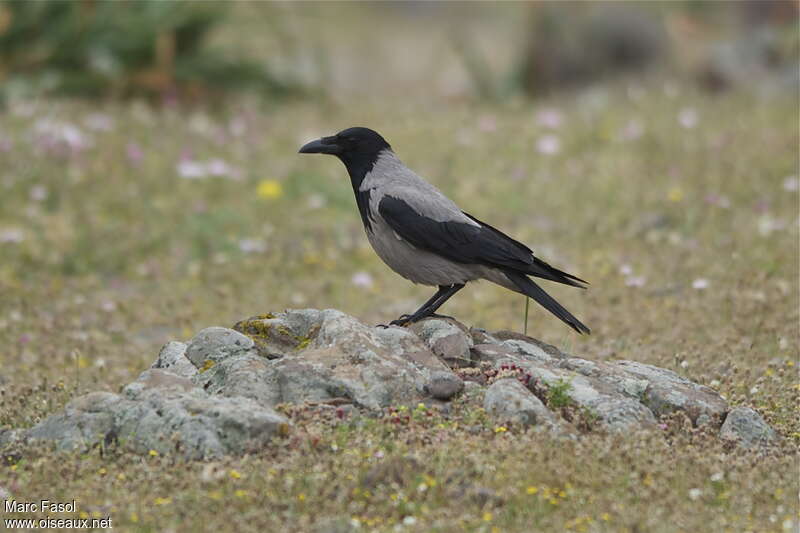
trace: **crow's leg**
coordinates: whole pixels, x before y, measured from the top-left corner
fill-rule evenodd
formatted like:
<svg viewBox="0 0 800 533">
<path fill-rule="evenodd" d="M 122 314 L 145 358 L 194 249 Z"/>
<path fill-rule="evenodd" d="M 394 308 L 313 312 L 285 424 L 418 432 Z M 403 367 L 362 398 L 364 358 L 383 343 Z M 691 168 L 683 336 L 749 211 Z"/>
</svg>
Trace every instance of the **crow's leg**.
<svg viewBox="0 0 800 533">
<path fill-rule="evenodd" d="M 451 297 L 465 286 L 464 284 L 455 284 L 447 286 L 440 286 L 436 294 L 422 305 L 420 308 L 411 315 L 404 315 L 390 323 L 392 325 L 397 325 L 401 326 L 418 321 L 434 314 L 437 309 L 442 305 Z"/>
<path fill-rule="evenodd" d="M 419 313 L 434 304 L 446 291 L 451 286 L 440 286 L 436 293 L 417 310 L 413 315 L 405 314 L 402 315 L 397 319 L 391 322 L 390 325 L 399 325 L 401 326 L 412 321 L 413 316 Z M 388 327 L 387 325 L 379 324 L 378 327 Z"/>
</svg>

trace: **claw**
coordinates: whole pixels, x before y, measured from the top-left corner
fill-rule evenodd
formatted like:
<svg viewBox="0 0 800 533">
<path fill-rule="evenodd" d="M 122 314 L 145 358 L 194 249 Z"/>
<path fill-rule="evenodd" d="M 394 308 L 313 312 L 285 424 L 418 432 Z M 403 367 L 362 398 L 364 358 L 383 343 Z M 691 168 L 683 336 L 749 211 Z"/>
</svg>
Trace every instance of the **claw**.
<svg viewBox="0 0 800 533">
<path fill-rule="evenodd" d="M 403 327 L 412 321 L 412 315 L 407 314 L 403 314 L 397 319 L 390 322 L 389 325 L 394 326 L 398 326 Z"/>
</svg>

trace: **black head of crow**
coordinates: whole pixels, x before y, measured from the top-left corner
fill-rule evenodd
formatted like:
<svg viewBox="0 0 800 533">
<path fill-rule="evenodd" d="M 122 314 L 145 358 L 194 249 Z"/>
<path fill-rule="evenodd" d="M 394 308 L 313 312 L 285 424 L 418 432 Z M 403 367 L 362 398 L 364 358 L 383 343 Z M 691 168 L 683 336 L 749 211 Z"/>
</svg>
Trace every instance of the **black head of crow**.
<svg viewBox="0 0 800 533">
<path fill-rule="evenodd" d="M 438 287 L 438 291 L 415 312 L 392 321 L 392 325 L 405 325 L 433 315 L 440 306 L 469 282 L 484 279 L 530 297 L 579 333 L 590 333 L 589 329 L 534 282 L 533 277 L 581 288 L 588 282 L 555 268 L 535 256 L 528 247 L 463 211 L 435 187 L 418 176 L 400 161 L 382 136 L 369 128 L 352 127 L 333 135 L 309 142 L 300 149 L 300 153 L 319 153 L 335 155 L 343 162 L 348 171 L 369 242 L 384 262 L 397 273 L 415 283 Z"/>
</svg>

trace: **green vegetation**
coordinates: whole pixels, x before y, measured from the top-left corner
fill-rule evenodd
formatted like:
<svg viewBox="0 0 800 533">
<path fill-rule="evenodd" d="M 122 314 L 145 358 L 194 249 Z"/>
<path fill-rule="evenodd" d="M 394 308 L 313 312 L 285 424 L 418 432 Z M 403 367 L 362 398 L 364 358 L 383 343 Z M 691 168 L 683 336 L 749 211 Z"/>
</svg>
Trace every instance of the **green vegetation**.
<svg viewBox="0 0 800 533">
<path fill-rule="evenodd" d="M 144 95 L 191 100 L 232 89 L 250 88 L 272 97 L 287 95 L 298 88 L 278 79 L 256 62 L 235 59 L 207 45 L 212 30 L 225 20 L 227 5 L 217 2 L 116 2 L 112 1 L 24 2 L 5 0 L 0 5 L 0 96 L 12 96 L 53 93 L 84 97 Z"/>
<path fill-rule="evenodd" d="M 572 404 L 573 402 L 569 394 L 572 387 L 569 381 L 563 379 L 559 379 L 554 383 L 549 385 L 546 395 L 547 401 L 547 405 L 554 409 L 566 407 Z"/>
</svg>

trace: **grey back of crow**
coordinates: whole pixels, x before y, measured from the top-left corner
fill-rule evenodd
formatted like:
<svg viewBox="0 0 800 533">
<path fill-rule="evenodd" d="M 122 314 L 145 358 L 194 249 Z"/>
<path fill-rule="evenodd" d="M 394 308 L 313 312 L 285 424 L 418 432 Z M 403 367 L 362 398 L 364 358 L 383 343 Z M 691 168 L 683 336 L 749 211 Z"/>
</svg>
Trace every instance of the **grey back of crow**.
<svg viewBox="0 0 800 533">
<path fill-rule="evenodd" d="M 335 135 L 310 142 L 301 148 L 300 153 L 326 153 L 338 156 L 347 167 L 360 212 L 370 244 L 385 263 L 396 272 L 412 282 L 440 288 L 436 294 L 411 315 L 404 315 L 391 324 L 404 325 L 432 315 L 445 301 L 471 281 L 484 279 L 532 298 L 579 333 L 589 333 L 589 329 L 544 291 L 530 276 L 582 288 L 585 281 L 552 267 L 536 257 L 528 247 L 463 211 L 440 191 L 404 165 L 381 136 L 369 128 L 350 128 Z"/>
</svg>

